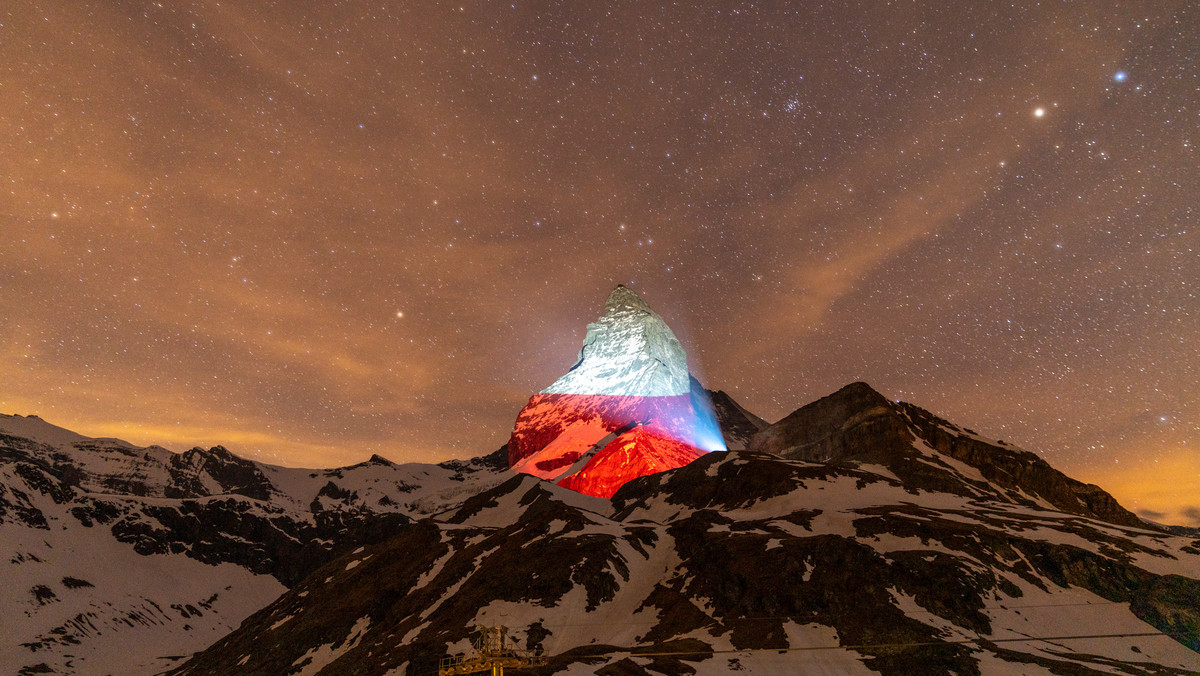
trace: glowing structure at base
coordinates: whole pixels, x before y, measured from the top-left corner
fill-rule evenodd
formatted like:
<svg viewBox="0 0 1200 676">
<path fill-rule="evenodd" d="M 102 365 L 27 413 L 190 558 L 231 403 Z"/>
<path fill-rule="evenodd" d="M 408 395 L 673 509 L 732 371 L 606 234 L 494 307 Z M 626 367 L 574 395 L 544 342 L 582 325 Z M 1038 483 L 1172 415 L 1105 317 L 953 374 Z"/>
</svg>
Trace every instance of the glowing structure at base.
<svg viewBox="0 0 1200 676">
<path fill-rule="evenodd" d="M 576 365 L 549 387 L 533 396 L 518 416 L 508 447 L 510 465 L 517 471 L 531 474 L 591 496 L 610 497 L 620 486 L 634 478 L 683 466 L 708 451 L 726 449 L 709 405 L 692 388 L 684 350 L 665 322 L 636 294 L 623 286 L 616 286 L 606 302 L 604 316 L 590 325 Z"/>
</svg>

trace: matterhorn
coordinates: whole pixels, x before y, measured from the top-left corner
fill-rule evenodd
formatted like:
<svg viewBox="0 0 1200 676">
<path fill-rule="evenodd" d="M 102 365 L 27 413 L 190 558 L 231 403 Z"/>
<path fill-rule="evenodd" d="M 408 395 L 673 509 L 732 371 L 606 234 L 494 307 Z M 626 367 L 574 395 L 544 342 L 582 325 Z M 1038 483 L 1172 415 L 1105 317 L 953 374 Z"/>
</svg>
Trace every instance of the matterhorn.
<svg viewBox="0 0 1200 676">
<path fill-rule="evenodd" d="M 567 373 L 532 398 L 519 414 L 508 447 L 509 462 L 514 470 L 551 481 L 584 494 L 608 498 L 629 480 L 683 466 L 711 450 L 726 450 L 720 432 L 703 397 L 694 397 L 685 351 L 669 327 L 638 294 L 620 284 L 609 294 L 602 317 L 587 326 L 586 336 L 577 360 Z"/>
</svg>

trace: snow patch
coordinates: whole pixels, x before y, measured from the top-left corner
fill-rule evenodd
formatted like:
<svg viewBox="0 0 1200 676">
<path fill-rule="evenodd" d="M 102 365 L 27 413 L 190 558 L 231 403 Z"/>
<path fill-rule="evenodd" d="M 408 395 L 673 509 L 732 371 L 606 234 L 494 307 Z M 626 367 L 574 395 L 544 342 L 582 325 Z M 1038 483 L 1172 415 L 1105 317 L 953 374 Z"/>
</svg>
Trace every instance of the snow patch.
<svg viewBox="0 0 1200 676">
<path fill-rule="evenodd" d="M 370 625 L 370 617 L 362 617 L 354 624 L 346 638 L 339 644 L 330 643 L 317 646 L 311 649 L 291 664 L 295 667 L 301 667 L 300 671 L 294 672 L 295 676 L 314 676 L 327 666 L 357 646 L 366 632 Z"/>
<path fill-rule="evenodd" d="M 269 628 L 269 630 L 274 630 L 281 626 L 290 620 L 294 618 L 295 614 L 290 614 L 272 624 Z"/>
</svg>

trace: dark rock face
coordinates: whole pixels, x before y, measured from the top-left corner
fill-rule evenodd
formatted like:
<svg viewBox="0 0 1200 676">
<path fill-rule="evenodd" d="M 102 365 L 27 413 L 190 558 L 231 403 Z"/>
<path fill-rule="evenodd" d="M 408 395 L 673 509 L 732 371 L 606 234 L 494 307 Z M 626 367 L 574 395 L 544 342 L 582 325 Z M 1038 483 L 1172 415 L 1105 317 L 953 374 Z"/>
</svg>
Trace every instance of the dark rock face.
<svg viewBox="0 0 1200 676">
<path fill-rule="evenodd" d="M 131 512 L 111 526 L 117 541 L 132 545 L 142 555 L 181 553 L 208 564 L 233 563 L 255 573 L 271 575 L 286 585 L 293 585 L 327 560 L 364 543 L 378 542 L 411 520 L 404 515 L 329 511 L 318 513 L 313 522 L 297 518 L 281 509 L 263 509 L 234 499 L 183 502 L 172 506 L 148 506 L 139 512 Z"/>
<path fill-rule="evenodd" d="M 1033 505 L 1038 498 L 1065 512 L 1098 518 L 1117 524 L 1139 527 L 1147 525 L 1097 486 L 1085 484 L 1064 475 L 1035 454 L 981 438 L 912 404 L 890 401 L 864 383 L 855 383 L 800 409 L 755 435 L 749 443 L 749 450 L 765 452 L 789 458 L 821 462 L 855 461 L 881 464 L 896 473 L 908 487 L 949 492 L 961 495 L 1002 494 L 1005 499 Z M 978 470 L 986 482 L 966 476 L 935 456 L 924 456 L 913 448 L 915 443 Z"/>
<path fill-rule="evenodd" d="M 74 443 L 74 452 L 117 455 L 128 462 L 128 475 L 92 474 L 72 461 L 72 455 L 20 437 L 0 435 L 0 464 L 17 480 L 0 482 L 0 523 L 11 522 L 38 529 L 49 529 L 46 516 L 36 505 L 38 498 L 49 498 L 55 505 L 64 505 L 72 519 L 85 528 L 108 527 L 115 538 L 144 555 L 181 553 L 211 565 L 228 561 L 291 585 L 327 559 L 367 542 L 377 542 L 411 518 L 395 509 L 380 509 L 388 503 L 365 504 L 357 491 L 329 480 L 316 491 L 306 515 L 274 485 L 260 464 L 239 457 L 220 446 L 157 457 L 145 450 L 94 440 Z M 458 482 L 478 473 L 498 473 L 505 454 L 503 448 L 487 457 L 443 463 L 445 479 Z M 340 478 L 357 469 L 379 467 L 389 471 L 399 467 L 377 456 L 362 464 L 336 470 L 322 470 L 323 475 Z M 402 495 L 418 488 L 397 478 L 393 489 Z M 129 501 L 129 497 L 162 496 L 148 502 Z M 108 489 L 108 494 L 81 490 L 85 483 L 94 488 Z"/>
<path fill-rule="evenodd" d="M 1145 522 L 1119 505 L 1115 499 L 1099 487 L 1074 480 L 1052 467 L 1036 454 L 964 435 L 962 430 L 924 410 L 910 404 L 897 404 L 906 415 L 917 436 L 935 450 L 976 468 L 990 482 L 1007 489 L 1019 489 L 1031 495 L 1043 498 L 1060 510 L 1070 513 L 1095 517 L 1113 523 L 1137 527 L 1146 526 Z"/>
<path fill-rule="evenodd" d="M 883 461 L 903 453 L 910 445 L 911 438 L 903 419 L 893 410 L 891 402 L 864 383 L 853 383 L 830 395 L 801 408 L 752 437 L 748 450 L 771 453 L 783 457 L 816 462 L 826 462 L 850 459 L 869 461 Z"/>
<path fill-rule="evenodd" d="M 200 461 L 199 466 L 215 467 L 231 491 L 226 498 L 201 500 L 188 499 L 132 504 L 126 499 L 80 494 L 64 482 L 64 465 L 50 465 L 31 455 L 8 454 L 16 475 L 24 479 L 24 490 L 0 484 L 0 515 L 34 528 L 48 528 L 44 514 L 32 505 L 28 492 L 44 495 L 61 504 L 71 504 L 69 514 L 84 528 L 108 526 L 116 540 L 130 545 L 141 555 L 177 553 L 211 564 L 231 562 L 256 573 L 272 575 L 285 584 L 294 584 L 323 562 L 364 543 L 379 541 L 411 519 L 402 514 L 361 510 L 345 511 L 320 509 L 311 520 L 282 507 L 246 499 L 246 493 L 270 495 L 269 481 L 249 463 L 218 447 L 211 453 L 196 449 L 180 456 L 186 462 Z M 318 494 L 350 501 L 351 491 L 338 491 L 331 481 Z M 166 486 L 165 494 L 185 492 L 178 482 Z"/>
<path fill-rule="evenodd" d="M 721 390 L 713 391 L 706 390 L 693 376 L 691 380 L 691 396 L 694 408 L 699 410 L 710 406 L 729 450 L 744 450 L 752 437 L 768 426 L 767 422 L 745 409 L 727 393 Z"/>
<path fill-rule="evenodd" d="M 269 479 L 261 472 L 256 463 L 236 456 L 220 445 L 206 451 L 200 448 L 194 448 L 182 454 L 171 457 L 169 462 L 171 482 L 165 490 L 166 497 L 178 498 L 199 497 L 211 494 L 211 490 L 205 487 L 201 477 L 207 477 L 215 481 L 220 487 L 220 493 L 233 493 L 260 500 L 269 500 L 274 489 Z"/>
</svg>

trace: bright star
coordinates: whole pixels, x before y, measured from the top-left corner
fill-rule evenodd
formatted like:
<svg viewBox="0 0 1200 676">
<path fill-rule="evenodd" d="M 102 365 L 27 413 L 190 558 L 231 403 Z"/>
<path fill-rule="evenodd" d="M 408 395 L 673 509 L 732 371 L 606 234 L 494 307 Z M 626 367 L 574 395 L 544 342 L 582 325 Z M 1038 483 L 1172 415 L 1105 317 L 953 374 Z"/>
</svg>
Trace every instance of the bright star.
<svg viewBox="0 0 1200 676">
<path fill-rule="evenodd" d="M 1035 109 L 1033 113 L 1035 117 L 1039 118 L 1044 116 L 1045 112 L 1044 108 L 1038 107 L 1040 108 Z"/>
<path fill-rule="evenodd" d="M 1127 73 L 1124 71 L 1119 71 L 1114 74 L 1113 79 L 1117 82 L 1124 82 L 1127 78 Z"/>
</svg>

